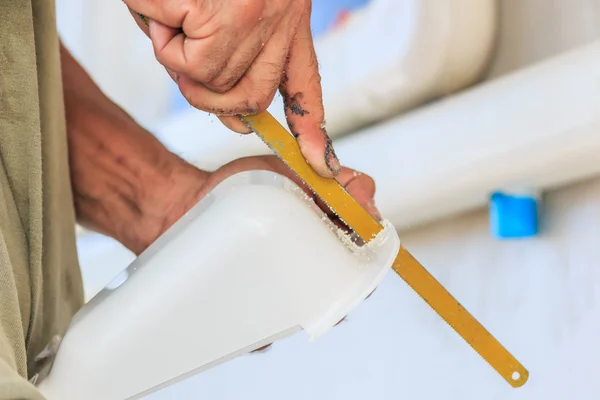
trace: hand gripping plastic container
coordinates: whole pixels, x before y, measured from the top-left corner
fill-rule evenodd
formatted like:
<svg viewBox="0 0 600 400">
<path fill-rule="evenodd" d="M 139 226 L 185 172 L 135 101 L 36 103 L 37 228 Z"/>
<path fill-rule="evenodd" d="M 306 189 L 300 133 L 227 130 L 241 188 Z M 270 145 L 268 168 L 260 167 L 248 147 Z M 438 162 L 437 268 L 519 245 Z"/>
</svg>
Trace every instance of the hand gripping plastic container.
<svg viewBox="0 0 600 400">
<path fill-rule="evenodd" d="M 328 331 L 371 293 L 390 269 L 400 245 L 396 230 L 387 222 L 385 229 L 367 245 L 358 246 L 337 228 L 306 194 L 291 180 L 272 172 L 252 171 L 237 174 L 224 181 L 205 197 L 77 313 L 62 341 L 50 374 L 37 385 L 48 400 L 114 400 L 137 399 L 233 358 L 303 330 L 312 341 Z"/>
</svg>

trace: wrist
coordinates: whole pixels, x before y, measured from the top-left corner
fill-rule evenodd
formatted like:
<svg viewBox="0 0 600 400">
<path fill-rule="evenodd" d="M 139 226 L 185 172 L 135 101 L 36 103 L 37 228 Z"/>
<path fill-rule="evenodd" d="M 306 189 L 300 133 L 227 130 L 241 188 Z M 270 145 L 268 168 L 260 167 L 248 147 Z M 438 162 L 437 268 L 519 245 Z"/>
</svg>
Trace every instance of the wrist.
<svg viewBox="0 0 600 400">
<path fill-rule="evenodd" d="M 114 238 L 135 254 L 139 254 L 153 242 L 192 207 L 201 197 L 200 193 L 206 179 L 207 174 L 169 153 L 162 162 L 162 168 L 146 165 L 137 169 L 125 166 L 118 177 L 112 176 L 105 181 L 96 181 L 92 189 L 89 184 L 85 193 L 75 191 L 76 200 L 75 204 L 78 220 L 80 224 L 93 230 Z"/>
<path fill-rule="evenodd" d="M 148 174 L 146 178 L 137 182 L 136 196 L 132 199 L 133 203 L 125 202 L 126 206 L 132 208 L 136 212 L 124 212 L 130 217 L 118 225 L 118 230 L 115 234 L 115 238 L 134 253 L 139 254 L 151 244 L 189 210 L 193 207 L 202 196 L 201 192 L 207 178 L 207 173 L 187 163 L 169 152 L 162 171 L 155 171 Z"/>
</svg>

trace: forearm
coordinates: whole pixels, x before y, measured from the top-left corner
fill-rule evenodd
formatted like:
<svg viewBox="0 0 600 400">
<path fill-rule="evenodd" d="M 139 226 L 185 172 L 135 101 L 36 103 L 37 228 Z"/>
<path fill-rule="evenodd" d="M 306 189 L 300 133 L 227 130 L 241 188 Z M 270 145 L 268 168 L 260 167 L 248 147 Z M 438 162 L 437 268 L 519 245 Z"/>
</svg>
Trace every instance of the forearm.
<svg viewBox="0 0 600 400">
<path fill-rule="evenodd" d="M 61 55 L 71 176 L 76 214 L 79 224 L 117 239 L 132 251 L 139 253 L 191 206 L 185 201 L 172 201 L 189 196 L 192 203 L 207 174 L 190 165 L 169 151 L 157 140 L 103 94 L 83 69 L 61 44 Z"/>
</svg>

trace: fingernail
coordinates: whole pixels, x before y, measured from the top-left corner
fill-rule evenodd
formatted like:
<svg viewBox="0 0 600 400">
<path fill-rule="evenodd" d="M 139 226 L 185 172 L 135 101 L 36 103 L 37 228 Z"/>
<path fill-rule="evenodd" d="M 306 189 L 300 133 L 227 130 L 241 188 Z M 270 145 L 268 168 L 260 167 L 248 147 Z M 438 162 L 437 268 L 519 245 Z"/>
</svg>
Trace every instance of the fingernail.
<svg viewBox="0 0 600 400">
<path fill-rule="evenodd" d="M 383 220 L 383 219 L 379 211 L 377 210 L 376 211 L 375 209 L 373 217 L 374 216 L 378 221 L 378 222 L 382 222 Z"/>
<path fill-rule="evenodd" d="M 330 137 L 326 135 L 325 154 L 325 162 L 327 167 L 334 177 L 340 173 L 342 168 L 339 160 L 334 150 L 332 141 Z"/>
<path fill-rule="evenodd" d="M 372 216 L 378 220 L 380 223 L 383 219 L 379 211 L 375 205 L 374 201 L 373 200 L 370 204 L 369 202 L 369 208 L 371 211 Z"/>
<path fill-rule="evenodd" d="M 148 27 L 148 31 L 149 29 L 150 36 L 152 36 L 154 31 L 156 27 L 156 23 L 154 20 L 150 20 L 146 18 L 147 21 L 146 24 Z"/>
<path fill-rule="evenodd" d="M 169 69 L 167 69 L 167 71 L 170 77 L 177 83 L 178 83 L 179 79 L 179 74 Z"/>
</svg>

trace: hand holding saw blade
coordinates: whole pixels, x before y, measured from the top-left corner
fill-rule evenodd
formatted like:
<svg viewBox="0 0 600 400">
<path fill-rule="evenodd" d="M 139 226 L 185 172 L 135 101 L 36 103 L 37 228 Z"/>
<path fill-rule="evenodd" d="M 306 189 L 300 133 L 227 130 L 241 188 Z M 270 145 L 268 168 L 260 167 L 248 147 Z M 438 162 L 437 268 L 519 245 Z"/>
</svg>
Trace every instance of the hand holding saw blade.
<svg viewBox="0 0 600 400">
<path fill-rule="evenodd" d="M 391 268 L 493 368 L 512 386 L 516 388 L 523 386 L 528 381 L 529 373 L 513 355 L 501 344 L 402 246 Z M 383 230 L 383 226 L 368 213 L 335 179 L 322 177 L 316 173 L 303 156 L 296 139 L 269 113 L 265 111 L 257 115 L 240 117 L 313 192 L 351 229 L 367 244 Z M 136 13 L 147 26 L 149 19 L 144 15 Z"/>
</svg>

